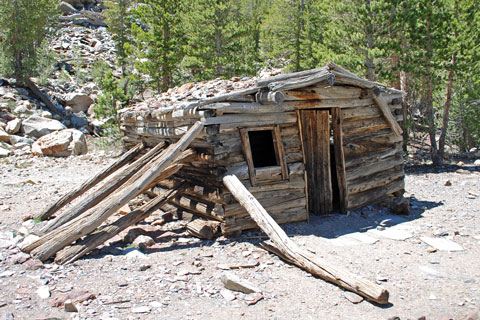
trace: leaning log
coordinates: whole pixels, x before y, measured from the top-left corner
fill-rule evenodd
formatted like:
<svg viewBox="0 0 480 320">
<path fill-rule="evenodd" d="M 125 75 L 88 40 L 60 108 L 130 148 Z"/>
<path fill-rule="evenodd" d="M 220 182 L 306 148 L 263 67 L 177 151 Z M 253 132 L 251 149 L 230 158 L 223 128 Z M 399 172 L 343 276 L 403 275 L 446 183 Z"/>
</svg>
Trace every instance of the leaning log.
<svg viewBox="0 0 480 320">
<path fill-rule="evenodd" d="M 272 241 L 277 254 L 282 258 L 319 277 L 356 293 L 371 301 L 381 304 L 388 304 L 388 300 L 389 294 L 387 290 L 373 283 L 332 265 L 307 251 L 300 248 L 292 241 L 255 198 L 245 187 L 235 175 L 226 175 L 223 179 L 224 184 L 230 191 L 236 199 L 247 211 L 263 232 L 267 234 Z"/>
<path fill-rule="evenodd" d="M 90 195 L 83 199 L 68 210 L 59 215 L 38 232 L 40 234 L 45 234 L 81 215 L 89 209 L 96 205 L 119 188 L 135 174 L 140 170 L 164 149 L 166 143 L 162 142 L 127 167 L 122 169 L 108 179 L 103 185 Z"/>
<path fill-rule="evenodd" d="M 101 171 L 94 176 L 90 178 L 78 187 L 69 192 L 63 196 L 57 201 L 51 205 L 38 215 L 37 214 L 36 219 L 45 220 L 49 218 L 66 205 L 80 196 L 89 190 L 110 175 L 125 165 L 129 162 L 143 150 L 144 147 L 142 143 L 138 144 L 123 155 L 111 165 L 106 169 Z"/>
<path fill-rule="evenodd" d="M 135 225 L 144 220 L 157 209 L 161 207 L 185 189 L 186 184 L 182 184 L 172 189 L 168 190 L 157 196 L 138 209 L 131 212 L 105 227 L 88 235 L 79 243 L 64 249 L 56 254 L 55 262 L 59 264 L 67 264 L 73 262 L 91 251 L 103 243 L 132 225 Z"/>
<path fill-rule="evenodd" d="M 165 174 L 165 170 L 171 165 L 175 166 L 174 162 L 177 158 L 190 144 L 203 129 L 203 124 L 200 122 L 196 122 L 177 143 L 171 145 L 140 171 L 131 178 L 128 183 L 109 198 L 109 201 L 104 202 L 98 207 L 94 208 L 93 212 L 84 219 L 80 216 L 37 240 L 40 241 L 45 237 L 50 239 L 30 252 L 38 260 L 44 261 L 50 258 L 57 252 L 73 242 L 90 233 L 98 227 L 109 217 L 132 199 L 141 193 L 147 186 L 151 185 L 155 180 L 166 179 L 179 170 L 172 167 L 172 172 Z"/>
</svg>

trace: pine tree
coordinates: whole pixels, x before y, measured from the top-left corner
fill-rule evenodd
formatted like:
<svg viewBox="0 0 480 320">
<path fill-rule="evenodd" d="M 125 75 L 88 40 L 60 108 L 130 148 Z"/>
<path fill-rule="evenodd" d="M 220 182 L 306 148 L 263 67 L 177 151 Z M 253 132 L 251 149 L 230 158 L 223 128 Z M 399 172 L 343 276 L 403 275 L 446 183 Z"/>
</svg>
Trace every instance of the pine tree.
<svg viewBox="0 0 480 320">
<path fill-rule="evenodd" d="M 134 38 L 135 54 L 137 58 L 136 62 L 136 66 L 139 71 L 150 76 L 157 91 L 163 91 L 174 85 L 174 75 L 177 71 L 183 56 L 184 36 L 181 17 L 185 8 L 183 0 L 144 0 L 144 5 L 138 5 L 134 12 L 137 23 L 132 24 L 132 33 Z"/>
<path fill-rule="evenodd" d="M 0 6 L 0 37 L 2 40 L 0 43 L 0 54 L 2 59 L 1 72 L 7 75 L 13 74 L 20 85 L 26 85 L 29 79 L 37 73 L 38 52 L 41 48 L 57 15 L 56 14 L 59 2 L 55 0 L 4 0 Z"/>
</svg>

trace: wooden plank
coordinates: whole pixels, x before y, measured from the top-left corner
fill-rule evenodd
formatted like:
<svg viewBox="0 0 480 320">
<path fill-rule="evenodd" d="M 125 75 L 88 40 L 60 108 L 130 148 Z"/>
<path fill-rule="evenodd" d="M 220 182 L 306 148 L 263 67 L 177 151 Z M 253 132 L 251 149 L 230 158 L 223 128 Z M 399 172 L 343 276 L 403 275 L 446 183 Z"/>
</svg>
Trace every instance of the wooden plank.
<svg viewBox="0 0 480 320">
<path fill-rule="evenodd" d="M 179 194 L 171 200 L 171 203 L 193 212 L 198 213 L 204 216 L 215 217 L 219 221 L 224 215 L 224 210 L 223 205 L 211 202 L 208 202 L 200 198 L 191 195 L 185 194 Z"/>
<path fill-rule="evenodd" d="M 165 204 L 178 193 L 181 192 L 184 185 L 180 185 L 172 190 L 169 190 L 156 197 L 138 209 L 131 212 L 99 230 L 88 235 L 77 244 L 66 248 L 59 252 L 54 261 L 59 264 L 67 264 L 73 262 L 91 251 L 106 241 L 127 228 L 132 225 L 135 225 L 145 219 L 156 210 Z"/>
<path fill-rule="evenodd" d="M 342 114 L 341 110 L 337 108 L 333 108 L 331 112 L 332 112 L 333 139 L 334 141 L 335 163 L 336 169 L 337 180 L 339 195 L 339 206 L 342 213 L 346 212 L 347 205 L 346 201 L 347 187 L 345 167 L 345 160 L 343 148 L 343 136 L 342 129 L 343 123 Z"/>
<path fill-rule="evenodd" d="M 374 95 L 373 99 L 377 104 L 382 113 L 385 118 L 385 119 L 390 126 L 392 130 L 397 136 L 402 137 L 403 133 L 402 129 L 395 119 L 392 115 L 391 111 L 382 95 Z"/>
<path fill-rule="evenodd" d="M 382 200 L 386 197 L 393 193 L 401 190 L 405 188 L 405 183 L 403 178 L 393 181 L 386 185 L 376 188 L 370 189 L 366 191 L 353 194 L 347 196 L 348 200 L 348 210 L 353 210 L 364 206 L 368 204 L 373 204 Z"/>
<path fill-rule="evenodd" d="M 295 89 L 300 88 L 308 87 L 314 85 L 318 83 L 325 82 L 330 85 L 333 85 L 335 81 L 335 76 L 327 71 L 321 71 L 321 72 L 314 74 L 302 77 L 292 78 L 287 80 L 283 80 L 272 82 L 268 84 L 268 88 L 272 91 L 278 91 L 282 90 L 282 91 Z"/>
<path fill-rule="evenodd" d="M 268 198 L 263 197 L 257 200 L 261 203 L 263 207 L 271 212 L 272 211 L 280 211 L 300 207 L 306 205 L 305 198 L 305 194 L 302 190 L 298 190 L 287 194 L 282 196 L 278 196 L 272 193 L 269 193 L 273 195 Z M 224 216 L 227 217 L 236 216 L 236 218 L 240 218 L 248 215 L 243 207 L 238 203 L 233 204 L 225 205 L 225 211 Z M 297 200 L 301 199 L 301 201 Z"/>
<path fill-rule="evenodd" d="M 376 136 L 350 141 L 352 142 L 346 142 L 344 137 L 344 151 L 345 159 L 347 162 L 360 156 L 376 152 L 380 153 L 389 149 L 396 149 L 399 142 L 394 139 L 389 138 L 394 135 L 390 133 L 389 135 Z"/>
<path fill-rule="evenodd" d="M 240 129 L 240 136 L 242 141 L 243 151 L 246 160 L 248 165 L 250 180 L 252 186 L 256 186 L 256 180 L 255 171 L 252 154 L 251 153 L 251 147 L 247 129 Z"/>
<path fill-rule="evenodd" d="M 314 87 L 294 90 L 286 91 L 285 94 L 285 101 L 300 100 L 320 100 L 327 99 L 338 100 L 340 104 L 341 100 L 339 99 L 347 99 L 360 100 L 362 90 L 358 88 L 342 86 L 325 86 L 319 85 Z M 360 102 L 363 104 L 363 101 Z"/>
<path fill-rule="evenodd" d="M 61 226 L 84 213 L 91 208 L 95 206 L 108 196 L 113 193 L 144 167 L 149 162 L 161 152 L 165 145 L 164 143 L 160 143 L 155 147 L 138 159 L 135 162 L 119 171 L 108 179 L 102 186 L 67 210 L 52 220 L 38 232 L 41 234 L 45 234 Z"/>
<path fill-rule="evenodd" d="M 257 80 L 257 86 L 261 87 L 265 87 L 269 84 L 273 82 L 275 82 L 287 80 L 294 78 L 298 78 L 308 76 L 319 73 L 323 72 L 328 71 L 328 67 L 319 67 L 321 68 L 312 69 L 304 71 L 278 75 L 273 77 L 270 77 L 265 79 L 261 79 Z"/>
<path fill-rule="evenodd" d="M 83 194 L 102 181 L 114 172 L 118 170 L 124 166 L 140 153 L 144 147 L 142 143 L 138 144 L 123 155 L 107 168 L 99 172 L 95 175 L 87 180 L 79 186 L 67 193 L 54 203 L 48 207 L 42 212 L 36 216 L 36 219 L 44 220 L 50 217 L 63 207 Z"/>
<path fill-rule="evenodd" d="M 284 123 L 296 123 L 296 114 L 293 112 L 279 112 L 275 113 L 241 114 L 224 115 L 202 119 L 206 126 L 211 125 L 216 125 L 220 124 L 234 126 L 234 124 L 245 127 L 250 126 L 250 123 L 266 122 L 268 126 L 269 125 Z"/>
<path fill-rule="evenodd" d="M 348 183 L 347 194 L 350 195 L 376 188 L 382 187 L 387 185 L 392 182 L 404 177 L 405 175 L 402 164 L 394 167 L 393 168 L 375 173 L 366 177 L 362 177 L 351 181 Z"/>
<path fill-rule="evenodd" d="M 287 165 L 284 148 L 282 141 L 280 130 L 279 126 L 278 125 L 274 127 L 273 134 L 273 139 L 277 163 L 280 164 L 282 172 L 282 178 L 283 180 L 288 179 L 288 172 Z"/>
<path fill-rule="evenodd" d="M 161 176 L 166 174 L 164 172 L 187 147 L 191 142 L 203 129 L 203 124 L 198 122 L 190 128 L 186 135 L 179 140 L 176 144 L 171 145 L 160 154 L 159 156 L 131 178 L 131 182 L 125 187 L 121 189 L 109 198 L 109 201 L 103 203 L 90 214 L 83 219 L 79 217 L 56 229 L 45 235 L 45 237 L 50 239 L 32 251 L 31 254 L 42 261 L 47 260 L 64 247 L 93 231 L 102 224 L 105 220 L 133 198 L 140 194 L 144 189 Z M 164 179 L 170 177 L 164 175 Z M 37 242 L 43 239 L 41 237 Z"/>
<path fill-rule="evenodd" d="M 396 156 L 391 156 L 381 160 L 372 162 L 370 163 L 366 163 L 362 166 L 354 169 L 347 169 L 346 173 L 346 177 L 347 183 L 353 180 L 357 179 L 361 177 L 365 177 L 375 173 L 390 169 L 398 165 L 403 164 L 403 158 Z"/>
<path fill-rule="evenodd" d="M 372 282 L 363 279 L 337 267 L 334 267 L 325 261 L 307 251 L 300 248 L 293 242 L 254 197 L 248 191 L 235 176 L 227 175 L 223 179 L 226 186 L 247 211 L 262 231 L 266 233 L 272 241 L 274 246 L 286 260 L 328 281 L 361 295 L 370 300 L 382 304 L 388 304 L 388 291 Z"/>
<path fill-rule="evenodd" d="M 194 236 L 203 239 L 211 239 L 219 233 L 220 229 L 220 222 L 216 221 L 196 219 L 186 224 L 186 229 Z"/>
</svg>

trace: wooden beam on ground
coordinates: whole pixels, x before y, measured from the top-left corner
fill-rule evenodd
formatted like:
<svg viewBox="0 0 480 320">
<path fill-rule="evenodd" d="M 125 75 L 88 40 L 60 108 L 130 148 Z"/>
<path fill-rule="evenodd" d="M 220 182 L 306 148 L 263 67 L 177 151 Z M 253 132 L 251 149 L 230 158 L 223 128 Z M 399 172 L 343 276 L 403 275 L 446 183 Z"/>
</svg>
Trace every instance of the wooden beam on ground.
<svg viewBox="0 0 480 320">
<path fill-rule="evenodd" d="M 204 126 L 201 122 L 196 122 L 178 142 L 171 145 L 133 176 L 123 187 L 93 210 L 85 219 L 78 217 L 37 240 L 41 242 L 43 237 L 50 239 L 30 252 L 33 256 L 42 261 L 49 259 L 57 252 L 73 242 L 92 232 L 130 200 L 137 196 L 155 181 L 168 178 L 179 170 L 174 168 L 167 174 L 165 173 L 166 169 L 172 166 L 176 167 L 175 161 L 178 157 L 202 131 Z"/>
<path fill-rule="evenodd" d="M 378 95 L 374 95 L 373 99 L 376 103 L 381 111 L 385 119 L 390 126 L 395 135 L 401 137 L 403 133 L 402 129 L 392 114 L 391 111 L 382 95 L 380 94 Z"/>
<path fill-rule="evenodd" d="M 68 210 L 59 215 L 54 219 L 49 222 L 46 226 L 39 231 L 40 234 L 45 234 L 53 230 L 79 216 L 102 201 L 104 199 L 120 187 L 156 156 L 157 156 L 166 145 L 163 141 L 144 155 L 135 161 L 135 162 L 119 171 L 108 179 L 101 187 L 90 195 L 83 199 Z"/>
<path fill-rule="evenodd" d="M 111 165 L 107 168 L 98 173 L 94 176 L 88 179 L 82 184 L 76 188 L 72 190 L 63 196 L 57 201 L 51 205 L 42 212 L 35 217 L 36 219 L 45 220 L 52 216 L 59 210 L 69 203 L 77 198 L 89 190 L 110 175 L 125 165 L 129 162 L 142 151 L 144 147 L 142 143 L 138 144 L 123 155 Z"/>
<path fill-rule="evenodd" d="M 59 264 L 67 264 L 73 262 L 91 251 L 103 243 L 132 225 L 135 225 L 144 220 L 157 209 L 161 207 L 184 190 L 187 184 L 182 184 L 172 189 L 168 190 L 157 196 L 142 206 L 138 209 L 131 212 L 103 228 L 88 235 L 79 243 L 69 247 L 65 248 L 56 255 L 55 262 Z"/>
<path fill-rule="evenodd" d="M 388 304 L 389 294 L 387 290 L 378 285 L 332 265 L 307 251 L 300 248 L 292 241 L 255 198 L 245 187 L 237 177 L 233 175 L 226 175 L 223 179 L 224 184 L 247 211 L 263 232 L 267 234 L 272 241 L 275 249 L 275 253 L 286 260 L 319 277 L 356 293 L 371 301 L 381 304 Z"/>
</svg>

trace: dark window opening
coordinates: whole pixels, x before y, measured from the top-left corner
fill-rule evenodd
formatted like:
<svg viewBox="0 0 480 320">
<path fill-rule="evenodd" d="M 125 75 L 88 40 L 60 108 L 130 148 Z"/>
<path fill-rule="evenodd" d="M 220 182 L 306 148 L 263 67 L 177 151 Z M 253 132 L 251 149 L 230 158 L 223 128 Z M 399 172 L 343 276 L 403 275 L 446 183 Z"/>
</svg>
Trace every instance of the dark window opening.
<svg viewBox="0 0 480 320">
<path fill-rule="evenodd" d="M 257 168 L 271 166 L 278 166 L 277 157 L 275 152 L 275 148 L 273 138 L 273 130 L 262 130 L 260 131 L 248 131 L 248 135 L 250 144 L 251 151 L 254 167 Z"/>
</svg>

